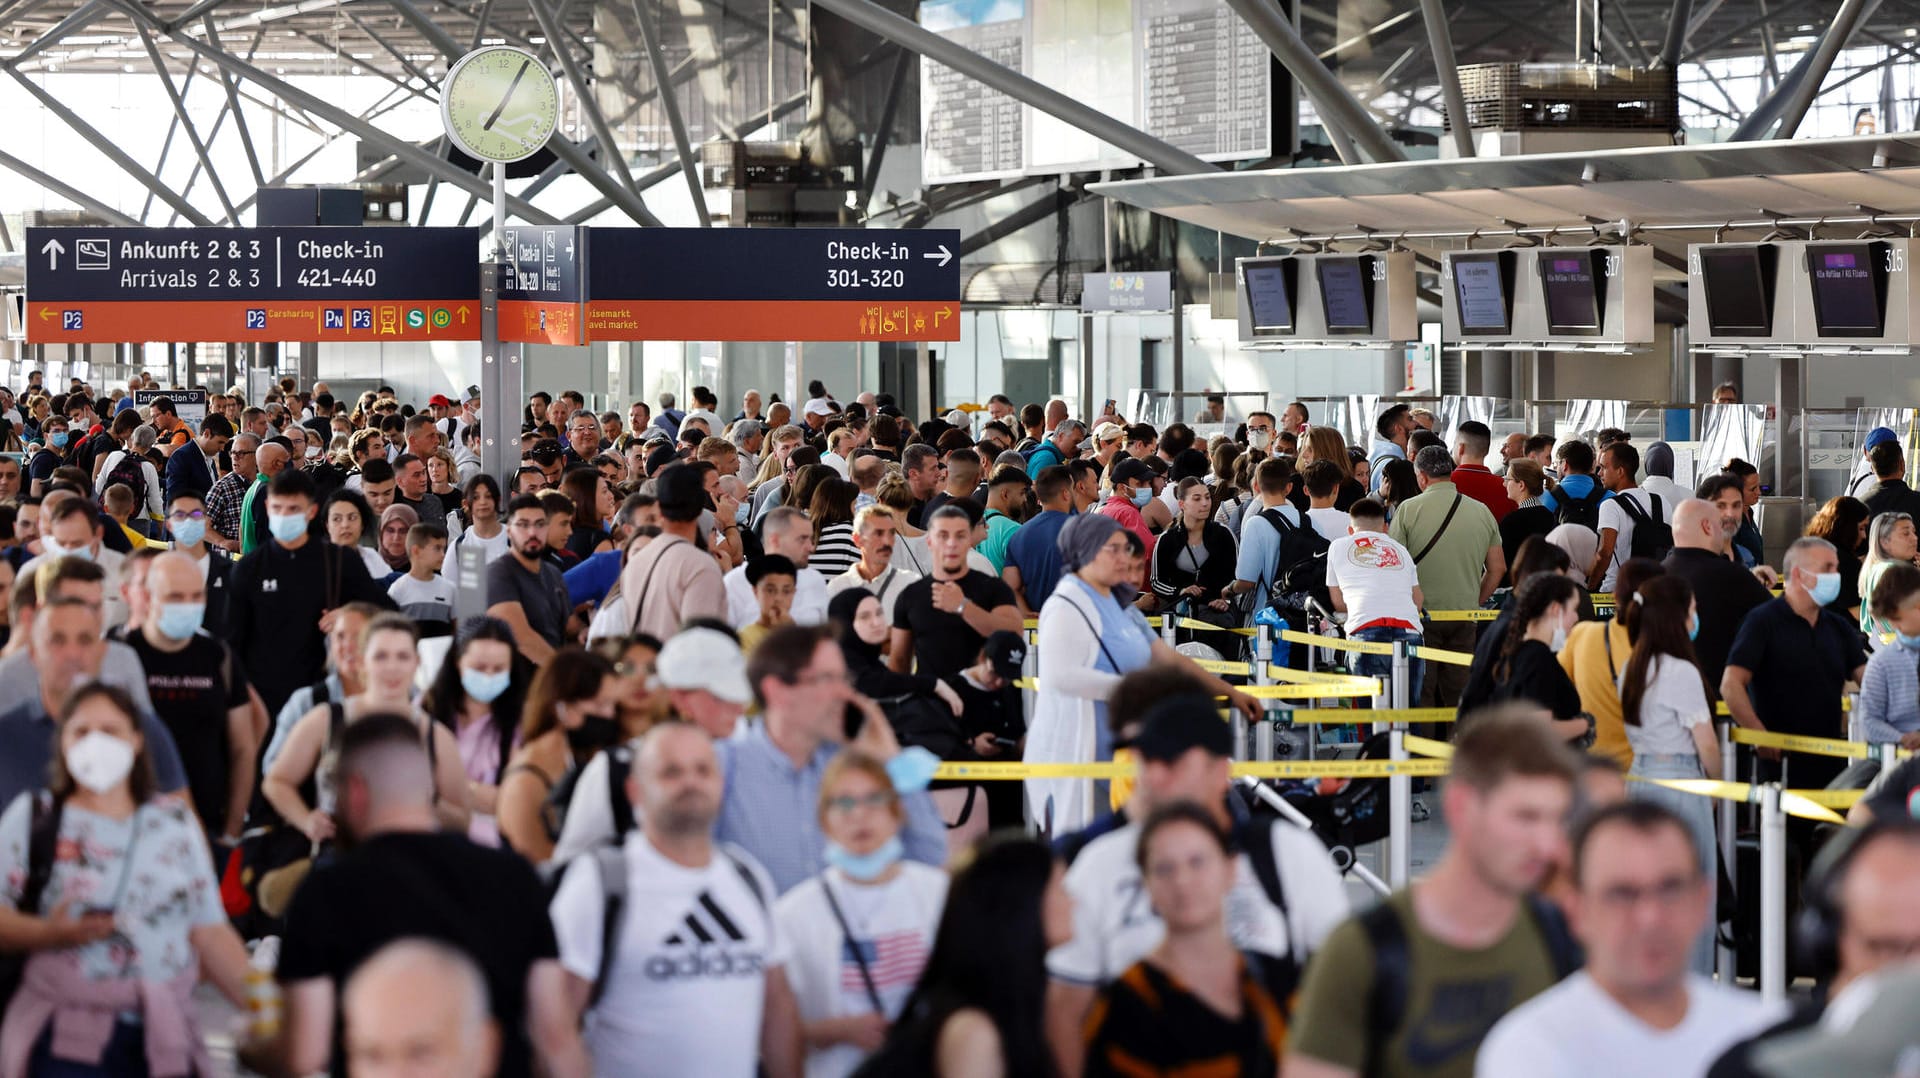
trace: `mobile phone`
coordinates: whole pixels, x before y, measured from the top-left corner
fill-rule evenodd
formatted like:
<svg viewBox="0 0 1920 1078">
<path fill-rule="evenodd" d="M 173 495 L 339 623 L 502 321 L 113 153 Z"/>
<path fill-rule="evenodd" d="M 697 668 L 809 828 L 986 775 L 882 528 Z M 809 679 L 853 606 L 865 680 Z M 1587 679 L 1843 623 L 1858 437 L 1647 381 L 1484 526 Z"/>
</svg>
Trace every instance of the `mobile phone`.
<svg viewBox="0 0 1920 1078">
<path fill-rule="evenodd" d="M 991 738 L 991 743 L 997 747 L 1010 751 L 1018 749 L 1018 741 L 997 735 Z"/>
</svg>

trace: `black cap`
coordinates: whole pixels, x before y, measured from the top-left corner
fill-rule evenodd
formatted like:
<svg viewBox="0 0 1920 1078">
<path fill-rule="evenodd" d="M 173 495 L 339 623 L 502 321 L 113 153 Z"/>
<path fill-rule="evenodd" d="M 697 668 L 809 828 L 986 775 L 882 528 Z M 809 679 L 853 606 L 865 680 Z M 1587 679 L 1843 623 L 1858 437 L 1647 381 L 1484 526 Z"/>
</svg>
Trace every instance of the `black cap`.
<svg viewBox="0 0 1920 1078">
<path fill-rule="evenodd" d="M 1143 461 L 1129 456 L 1115 463 L 1110 473 L 1110 477 L 1114 483 L 1127 482 L 1135 482 L 1153 477 L 1153 469 Z"/>
<path fill-rule="evenodd" d="M 682 464 L 669 463 L 652 477 L 653 491 L 663 514 L 671 519 L 686 520 L 697 518 L 701 510 L 707 508 L 709 503 L 701 470 Z"/>
<path fill-rule="evenodd" d="M 1215 756 L 1226 758 L 1232 755 L 1232 733 L 1228 723 L 1221 718 L 1214 700 L 1203 692 L 1186 692 L 1165 699 L 1148 710 L 1142 720 L 1140 730 L 1128 745 L 1143 759 L 1164 762 L 1174 761 L 1191 749 L 1200 748 Z"/>
<path fill-rule="evenodd" d="M 985 640 L 982 651 L 997 673 L 1008 681 L 1017 680 L 1021 676 L 1028 649 L 1022 634 L 1006 630 L 999 630 L 990 634 Z"/>
</svg>

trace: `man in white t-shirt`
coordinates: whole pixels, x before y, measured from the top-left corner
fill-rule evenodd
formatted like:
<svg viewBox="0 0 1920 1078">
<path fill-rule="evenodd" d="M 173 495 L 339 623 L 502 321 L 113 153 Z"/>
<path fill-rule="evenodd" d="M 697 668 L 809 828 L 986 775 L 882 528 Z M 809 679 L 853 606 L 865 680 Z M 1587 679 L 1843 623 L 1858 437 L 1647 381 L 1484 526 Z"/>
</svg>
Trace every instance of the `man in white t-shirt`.
<svg viewBox="0 0 1920 1078">
<path fill-rule="evenodd" d="M 1262 954 L 1267 970 L 1286 984 L 1273 986 L 1283 998 L 1292 994 L 1292 978 L 1349 911 L 1347 894 L 1325 846 L 1310 832 L 1284 821 L 1235 822 L 1227 804 L 1231 782 L 1231 735 L 1209 696 L 1196 692 L 1167 698 L 1148 711 L 1130 746 L 1140 759 L 1139 784 L 1128 814 L 1183 800 L 1208 807 L 1234 829 L 1240 846 L 1235 883 L 1226 900 L 1228 933 L 1239 948 Z M 1087 844 L 1069 868 L 1064 883 L 1074 902 L 1074 937 L 1048 953 L 1047 1036 L 1062 1074 L 1077 1078 L 1084 1049 L 1081 1026 L 1098 990 L 1160 944 L 1165 926 L 1151 908 L 1136 860 L 1141 816 Z"/>
<path fill-rule="evenodd" d="M 785 976 L 787 953 L 770 910 L 776 892 L 764 870 L 746 852 L 713 841 L 724 784 L 711 740 L 696 727 L 674 721 L 652 729 L 638 747 L 628 790 L 643 822 L 616 852 L 582 858 L 568 868 L 550 908 L 562 964 L 568 974 L 569 999 L 589 1012 L 584 1034 L 599 1078 L 693 1075 L 752 1075 L 760 1065 L 768 1074 L 798 1078 L 801 1042 L 796 1004 Z M 625 868 L 612 960 L 602 964 L 609 890 L 602 882 L 603 865 Z"/>
<path fill-rule="evenodd" d="M 1636 521 L 1657 519 L 1670 526 L 1676 503 L 1652 494 L 1635 485 L 1640 456 L 1630 443 L 1616 441 L 1601 453 L 1598 476 L 1601 482 L 1614 496 L 1601 503 L 1599 515 L 1599 546 L 1595 561 L 1588 573 L 1588 587 L 1604 592 L 1612 592 L 1619 567 L 1630 557 Z M 1630 507 L 1621 503 L 1632 500 Z"/>
<path fill-rule="evenodd" d="M 1349 534 L 1334 538 L 1328 547 L 1326 577 L 1333 608 L 1346 613 L 1345 633 L 1350 639 L 1378 643 L 1402 642 L 1416 647 L 1423 642 L 1421 613 L 1424 603 L 1412 554 L 1404 545 L 1388 536 L 1385 505 L 1374 497 L 1358 499 L 1349 509 Z M 1355 672 L 1361 676 L 1386 677 L 1392 673 L 1391 655 L 1357 654 Z M 1409 657 L 1408 701 L 1419 700 L 1424 660 Z"/>
<path fill-rule="evenodd" d="M 795 508 L 781 506 L 768 511 L 759 526 L 764 553 L 786 557 L 798 567 L 794 598 L 789 617 L 796 624 L 813 625 L 825 622 L 829 593 L 826 578 L 818 570 L 806 567 L 815 547 L 811 525 L 803 512 Z M 745 563 L 724 574 L 729 623 L 737 630 L 759 619 L 760 605 L 746 576 Z"/>
<path fill-rule="evenodd" d="M 1699 1078 L 1728 1046 L 1784 1017 L 1786 1006 L 1688 972 L 1692 944 L 1713 910 L 1714 882 L 1702 872 L 1690 829 L 1674 812 L 1655 802 L 1632 800 L 1595 812 L 1575 832 L 1572 870 L 1575 893 L 1568 913 L 1575 932 L 1587 953 L 1586 968 L 1507 1014 L 1491 1029 L 1477 1056 L 1475 1078 L 1571 1078 L 1582 1075 L 1660 1075 L 1664 1078 Z"/>
<path fill-rule="evenodd" d="M 871 505 L 856 512 L 854 524 L 854 541 L 861 553 L 861 559 L 844 572 L 826 581 L 829 596 L 851 587 L 860 587 L 877 595 L 888 624 L 892 623 L 895 604 L 906 586 L 920 579 L 920 574 L 892 564 L 898 521 L 892 510 L 885 506 Z"/>
</svg>

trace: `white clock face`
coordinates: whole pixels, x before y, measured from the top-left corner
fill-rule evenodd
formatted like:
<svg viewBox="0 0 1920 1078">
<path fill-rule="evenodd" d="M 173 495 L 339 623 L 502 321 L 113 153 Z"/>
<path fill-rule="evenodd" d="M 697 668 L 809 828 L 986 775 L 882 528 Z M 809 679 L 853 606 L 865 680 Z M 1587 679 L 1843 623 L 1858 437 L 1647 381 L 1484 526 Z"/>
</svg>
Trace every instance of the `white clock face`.
<svg viewBox="0 0 1920 1078">
<path fill-rule="evenodd" d="M 445 130 L 456 146 L 479 160 L 510 163 L 531 156 L 544 145 L 555 129 L 558 115 L 557 87 L 551 74 L 535 55 L 512 47 L 500 46 L 479 49 L 459 59 L 448 73 L 442 88 L 441 110 Z"/>
</svg>

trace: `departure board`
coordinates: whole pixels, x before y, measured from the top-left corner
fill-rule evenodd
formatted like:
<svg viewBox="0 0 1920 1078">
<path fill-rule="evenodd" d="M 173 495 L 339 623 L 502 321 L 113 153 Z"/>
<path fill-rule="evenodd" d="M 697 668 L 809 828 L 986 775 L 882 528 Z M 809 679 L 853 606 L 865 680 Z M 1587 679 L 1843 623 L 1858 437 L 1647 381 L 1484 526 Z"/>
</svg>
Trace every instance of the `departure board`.
<svg viewBox="0 0 1920 1078">
<path fill-rule="evenodd" d="M 1134 0 L 1139 48 L 1140 91 L 1144 99 L 1141 115 L 1147 133 L 1205 159 L 1267 157 L 1271 140 L 1271 53 L 1245 21 L 1219 0 Z"/>
<path fill-rule="evenodd" d="M 921 60 L 922 174 L 927 182 L 945 182 L 1016 175 L 1024 169 L 1027 110 L 1021 103 L 935 61 Z M 1025 0 L 928 0 L 920 6 L 921 25 L 991 61 L 1016 71 L 1024 70 L 1027 26 Z"/>
</svg>

